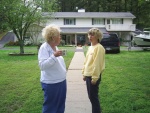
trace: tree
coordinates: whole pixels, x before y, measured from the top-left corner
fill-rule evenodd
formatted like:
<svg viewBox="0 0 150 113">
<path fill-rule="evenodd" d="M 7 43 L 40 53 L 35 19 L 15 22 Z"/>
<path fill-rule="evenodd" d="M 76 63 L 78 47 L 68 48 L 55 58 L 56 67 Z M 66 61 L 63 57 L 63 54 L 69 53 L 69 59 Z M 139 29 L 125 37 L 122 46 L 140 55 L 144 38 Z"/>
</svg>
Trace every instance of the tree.
<svg viewBox="0 0 150 113">
<path fill-rule="evenodd" d="M 23 54 L 24 52 L 24 42 L 26 35 L 26 33 L 31 24 L 39 23 L 40 21 L 40 24 L 44 22 L 45 19 L 43 18 L 42 13 L 42 9 L 46 9 L 47 11 L 52 12 L 53 10 L 51 9 L 53 2 L 50 3 L 52 4 L 46 4 L 45 6 L 43 0 L 1 0 L 1 10 L 2 14 L 5 14 L 5 21 L 8 25 L 10 29 L 14 32 L 19 42 L 20 50 L 20 54 Z"/>
<path fill-rule="evenodd" d="M 150 7 L 150 0 L 78 0 L 78 2 L 75 0 L 55 0 L 57 1 L 56 3 L 59 10 L 56 11 L 67 12 L 72 12 L 76 11 L 76 6 L 79 9 L 84 8 L 86 12 L 130 12 L 136 16 L 136 19 L 134 21 L 135 24 L 137 24 L 137 27 L 149 27 L 150 25 Z"/>
<path fill-rule="evenodd" d="M 0 33 L 5 31 L 6 29 L 7 31 L 8 26 L 6 22 L 5 23 L 6 16 L 5 18 L 5 13 L 1 12 L 3 11 L 2 6 L 3 8 L 1 1 L 0 2 Z"/>
<path fill-rule="evenodd" d="M 37 37 L 38 37 L 40 33 L 42 28 L 44 27 L 39 25 L 41 24 L 32 24 L 28 30 L 26 34 L 28 35 L 26 36 L 30 36 L 30 38 L 31 42 L 29 43 L 32 43 L 33 45 L 37 45 L 42 42 L 39 42 Z"/>
</svg>

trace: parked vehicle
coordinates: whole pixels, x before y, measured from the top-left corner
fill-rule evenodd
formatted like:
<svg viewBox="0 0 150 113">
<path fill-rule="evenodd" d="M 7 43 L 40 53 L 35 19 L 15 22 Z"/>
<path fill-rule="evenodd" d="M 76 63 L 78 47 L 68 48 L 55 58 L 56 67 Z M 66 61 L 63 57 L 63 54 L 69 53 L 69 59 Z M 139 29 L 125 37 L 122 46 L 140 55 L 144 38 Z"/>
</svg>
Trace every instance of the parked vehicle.
<svg viewBox="0 0 150 113">
<path fill-rule="evenodd" d="M 133 37 L 133 40 L 137 46 L 142 47 L 150 47 L 150 28 L 144 28 L 143 33 L 140 34 Z"/>
<path fill-rule="evenodd" d="M 138 35 L 142 33 L 142 31 L 138 29 L 137 29 L 134 31 L 132 32 L 136 34 L 133 35 Z"/>
<path fill-rule="evenodd" d="M 103 44 L 104 49 L 105 47 L 106 53 L 108 52 L 111 52 L 120 53 L 120 41 L 118 35 L 115 33 L 103 33 L 103 38 L 100 43 L 101 43 L 102 46 Z"/>
</svg>

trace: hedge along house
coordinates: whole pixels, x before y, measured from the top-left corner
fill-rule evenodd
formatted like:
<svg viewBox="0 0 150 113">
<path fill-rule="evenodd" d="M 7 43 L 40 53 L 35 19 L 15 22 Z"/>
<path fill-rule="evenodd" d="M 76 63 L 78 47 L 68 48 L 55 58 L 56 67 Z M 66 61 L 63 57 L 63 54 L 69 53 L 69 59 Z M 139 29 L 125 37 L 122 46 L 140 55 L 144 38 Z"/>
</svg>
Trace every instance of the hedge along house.
<svg viewBox="0 0 150 113">
<path fill-rule="evenodd" d="M 130 40 L 131 38 L 131 32 L 134 31 L 135 31 L 136 26 L 137 25 L 133 24 L 133 20 L 135 17 L 134 15 L 129 12 L 85 12 L 85 10 L 83 8 L 82 10 L 78 10 L 78 12 L 59 12 L 51 13 L 45 12 L 44 11 L 43 16 L 48 17 L 50 17 L 45 25 L 43 25 L 43 27 L 47 25 L 52 24 L 58 25 L 61 29 L 62 33 L 61 31 L 62 38 L 65 42 L 65 44 L 72 45 L 78 45 L 85 44 L 89 42 L 87 35 L 88 30 L 93 27 L 96 27 L 100 29 L 103 33 L 110 32 L 114 32 L 118 34 L 119 38 L 120 38 L 123 40 Z M 38 35 L 40 41 L 41 35 L 41 34 Z M 125 43 L 124 41 L 123 45 L 127 45 L 126 41 Z"/>
</svg>

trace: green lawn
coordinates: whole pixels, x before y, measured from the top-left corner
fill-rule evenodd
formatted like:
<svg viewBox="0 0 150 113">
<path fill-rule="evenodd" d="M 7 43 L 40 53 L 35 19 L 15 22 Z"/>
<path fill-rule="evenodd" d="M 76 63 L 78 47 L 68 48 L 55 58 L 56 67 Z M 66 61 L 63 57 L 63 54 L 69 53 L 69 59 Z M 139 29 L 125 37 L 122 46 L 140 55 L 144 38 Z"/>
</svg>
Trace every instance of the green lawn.
<svg viewBox="0 0 150 113">
<path fill-rule="evenodd" d="M 104 113 L 150 113 L 150 107 L 149 109 L 150 103 L 150 51 L 121 51 L 121 54 L 106 54 L 106 68 L 102 76 L 102 81 L 100 87 L 100 93 L 101 105 Z M 8 53 L 13 52 L 19 51 L 19 47 L 12 48 L 12 47 L 8 48 L 7 46 L 8 50 L 0 50 L 0 113 L 41 113 L 42 106 L 43 100 L 43 92 L 42 92 L 39 79 L 40 79 L 40 71 L 38 66 L 37 55 L 29 56 L 8 56 Z M 58 47 L 62 49 L 67 49 L 67 56 L 64 57 L 67 67 L 68 67 L 73 56 L 75 48 L 73 47 Z M 33 52 L 37 53 L 37 48 L 33 47 L 26 47 L 24 52 Z"/>
<path fill-rule="evenodd" d="M 101 104 L 103 111 L 103 113 L 150 113 L 150 51 L 134 51 L 130 52 L 126 51 L 123 51 L 119 54 L 107 54 L 106 57 L 106 69 L 104 73 L 103 72 L 102 81 L 100 87 L 100 94 Z"/>
<path fill-rule="evenodd" d="M 6 50 L 0 50 L 0 113 L 41 113 L 42 106 L 43 100 L 43 92 L 42 92 L 39 79 L 40 79 L 40 71 L 38 65 L 37 54 L 32 56 L 8 56 L 8 53 L 17 52 L 19 52 L 19 47 L 7 47 Z M 70 47 L 60 47 L 62 50 L 63 48 L 67 49 L 67 56 L 64 57 L 66 63 L 67 69 L 68 67 L 74 54 L 74 49 L 76 48 Z M 25 52 L 32 52 L 37 53 L 37 48 L 33 47 L 26 47 L 25 50 Z"/>
</svg>

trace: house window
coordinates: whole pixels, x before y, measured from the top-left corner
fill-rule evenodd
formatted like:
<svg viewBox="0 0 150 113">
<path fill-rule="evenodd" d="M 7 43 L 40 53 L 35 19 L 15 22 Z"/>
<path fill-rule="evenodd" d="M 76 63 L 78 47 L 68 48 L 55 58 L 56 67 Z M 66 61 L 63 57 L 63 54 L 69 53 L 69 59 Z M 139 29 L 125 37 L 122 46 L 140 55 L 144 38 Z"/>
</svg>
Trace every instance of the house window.
<svg viewBox="0 0 150 113">
<path fill-rule="evenodd" d="M 107 19 L 107 24 L 110 24 L 110 19 Z"/>
<path fill-rule="evenodd" d="M 105 20 L 101 18 L 93 18 L 92 21 L 92 25 L 104 25 L 105 24 Z"/>
<path fill-rule="evenodd" d="M 64 25 L 75 25 L 76 23 L 75 18 L 68 18 L 64 19 Z"/>
<path fill-rule="evenodd" d="M 123 24 L 123 19 L 112 19 L 112 24 Z"/>
</svg>

